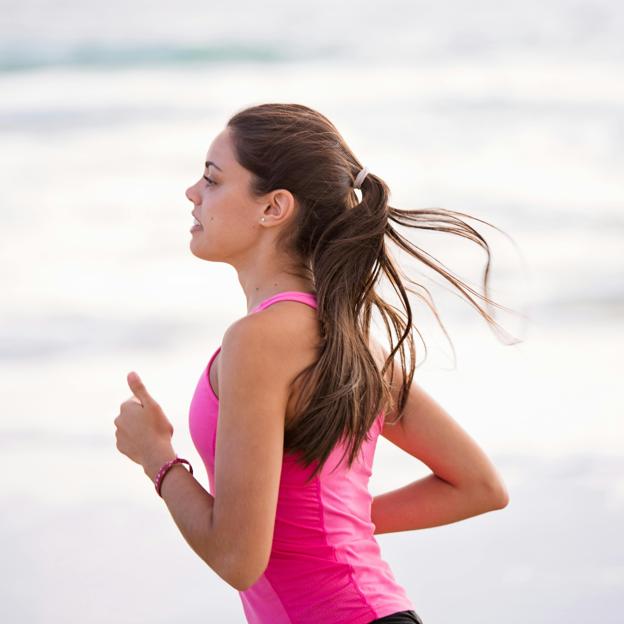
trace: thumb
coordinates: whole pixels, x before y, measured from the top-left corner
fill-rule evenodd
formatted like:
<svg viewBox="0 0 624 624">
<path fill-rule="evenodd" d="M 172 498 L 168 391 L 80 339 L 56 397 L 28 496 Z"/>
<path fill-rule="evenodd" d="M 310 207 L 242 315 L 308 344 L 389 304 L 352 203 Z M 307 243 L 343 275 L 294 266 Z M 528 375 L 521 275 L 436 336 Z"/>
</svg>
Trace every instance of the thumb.
<svg viewBox="0 0 624 624">
<path fill-rule="evenodd" d="M 127 376 L 128 384 L 133 393 L 140 401 L 142 405 L 153 401 L 152 397 L 150 396 L 138 374 L 132 370 Z"/>
</svg>

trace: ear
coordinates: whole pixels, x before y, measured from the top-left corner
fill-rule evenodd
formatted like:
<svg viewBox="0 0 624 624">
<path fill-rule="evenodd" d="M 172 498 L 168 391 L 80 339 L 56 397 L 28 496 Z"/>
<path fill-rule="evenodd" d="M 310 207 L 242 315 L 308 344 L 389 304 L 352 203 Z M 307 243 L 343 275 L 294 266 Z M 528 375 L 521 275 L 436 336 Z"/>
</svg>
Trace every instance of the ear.
<svg viewBox="0 0 624 624">
<path fill-rule="evenodd" d="M 297 205 L 294 195 L 289 191 L 285 189 L 277 189 L 270 194 L 268 210 L 263 213 L 265 220 L 276 224 L 283 223 L 289 219 L 294 215 Z"/>
</svg>

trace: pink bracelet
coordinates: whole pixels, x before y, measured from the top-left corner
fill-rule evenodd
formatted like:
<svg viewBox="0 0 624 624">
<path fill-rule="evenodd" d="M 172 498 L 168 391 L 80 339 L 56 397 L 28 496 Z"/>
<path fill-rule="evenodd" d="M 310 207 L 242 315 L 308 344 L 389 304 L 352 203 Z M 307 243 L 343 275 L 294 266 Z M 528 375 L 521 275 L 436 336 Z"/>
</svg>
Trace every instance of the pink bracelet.
<svg viewBox="0 0 624 624">
<path fill-rule="evenodd" d="M 154 481 L 156 490 L 158 495 L 162 497 L 161 492 L 162 482 L 164 477 L 170 468 L 177 463 L 184 463 L 188 464 L 189 468 L 190 474 L 193 474 L 193 470 L 191 465 L 189 461 L 179 457 L 177 455 L 175 459 L 170 460 L 163 465 L 160 469 Z"/>
</svg>

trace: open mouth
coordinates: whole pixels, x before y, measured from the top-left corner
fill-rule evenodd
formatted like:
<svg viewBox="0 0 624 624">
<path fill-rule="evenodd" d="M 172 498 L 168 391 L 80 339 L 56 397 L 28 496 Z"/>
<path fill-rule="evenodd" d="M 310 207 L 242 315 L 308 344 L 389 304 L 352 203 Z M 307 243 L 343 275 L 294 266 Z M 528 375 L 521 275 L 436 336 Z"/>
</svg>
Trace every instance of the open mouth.
<svg viewBox="0 0 624 624">
<path fill-rule="evenodd" d="M 190 229 L 191 232 L 203 229 L 203 227 L 201 223 L 196 219 L 194 215 L 193 216 L 193 223 Z"/>
</svg>

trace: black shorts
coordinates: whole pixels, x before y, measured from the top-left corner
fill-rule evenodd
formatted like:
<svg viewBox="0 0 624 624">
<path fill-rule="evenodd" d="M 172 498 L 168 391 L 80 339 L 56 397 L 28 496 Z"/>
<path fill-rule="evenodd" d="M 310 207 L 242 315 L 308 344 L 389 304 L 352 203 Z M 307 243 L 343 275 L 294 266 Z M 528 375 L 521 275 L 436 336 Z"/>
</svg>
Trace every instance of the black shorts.
<svg viewBox="0 0 624 624">
<path fill-rule="evenodd" d="M 414 610 L 406 610 L 391 614 L 375 620 L 368 624 L 423 624 L 422 620 Z"/>
</svg>

